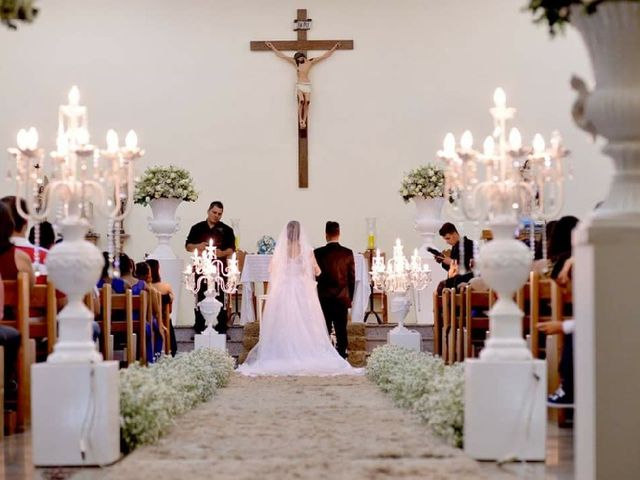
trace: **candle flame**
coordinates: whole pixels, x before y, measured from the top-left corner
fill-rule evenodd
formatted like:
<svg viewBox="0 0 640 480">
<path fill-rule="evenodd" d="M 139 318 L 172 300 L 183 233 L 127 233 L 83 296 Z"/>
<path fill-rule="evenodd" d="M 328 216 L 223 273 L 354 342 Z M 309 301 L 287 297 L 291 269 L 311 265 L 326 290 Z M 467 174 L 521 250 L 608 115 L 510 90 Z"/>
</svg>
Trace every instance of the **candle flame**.
<svg viewBox="0 0 640 480">
<path fill-rule="evenodd" d="M 453 133 L 447 133 L 444 139 L 443 146 L 443 151 L 445 155 L 449 157 L 454 155 L 453 154 L 455 153 L 455 149 L 456 143 Z"/>
<path fill-rule="evenodd" d="M 74 85 L 70 90 L 68 96 L 68 101 L 70 106 L 77 106 L 79 105 L 80 93 L 78 87 Z"/>
<path fill-rule="evenodd" d="M 541 134 L 537 133 L 534 137 L 533 141 L 533 145 L 534 153 L 538 155 L 544 153 L 545 149 L 545 143 L 544 139 Z"/>
<path fill-rule="evenodd" d="M 484 155 L 488 157 L 493 156 L 495 151 L 495 142 L 492 136 L 487 136 L 485 140 L 483 145 Z"/>
<path fill-rule="evenodd" d="M 137 148 L 138 142 L 138 138 L 136 133 L 132 130 L 130 130 L 127 135 L 125 139 L 125 144 L 128 149 L 132 150 Z"/>
<path fill-rule="evenodd" d="M 462 149 L 466 150 L 470 150 L 472 148 L 473 142 L 473 137 L 470 131 L 468 130 L 467 130 L 462 134 L 460 142 Z"/>
<path fill-rule="evenodd" d="M 509 137 L 509 143 L 512 150 L 515 151 L 520 150 L 522 146 L 522 138 L 520 133 L 518 129 L 514 127 L 510 130 Z"/>
<path fill-rule="evenodd" d="M 29 142 L 29 138 L 26 130 L 24 129 L 20 129 L 17 135 L 16 142 L 17 140 L 17 145 L 20 150 L 26 150 L 28 147 Z"/>
<path fill-rule="evenodd" d="M 119 141 L 118 134 L 113 129 L 109 129 L 107 133 L 106 139 L 107 145 L 107 150 L 112 153 L 118 152 L 119 148 Z"/>
<path fill-rule="evenodd" d="M 504 90 L 500 87 L 499 87 L 495 90 L 493 98 L 494 102 L 496 108 L 504 108 L 506 105 L 506 94 Z"/>
</svg>

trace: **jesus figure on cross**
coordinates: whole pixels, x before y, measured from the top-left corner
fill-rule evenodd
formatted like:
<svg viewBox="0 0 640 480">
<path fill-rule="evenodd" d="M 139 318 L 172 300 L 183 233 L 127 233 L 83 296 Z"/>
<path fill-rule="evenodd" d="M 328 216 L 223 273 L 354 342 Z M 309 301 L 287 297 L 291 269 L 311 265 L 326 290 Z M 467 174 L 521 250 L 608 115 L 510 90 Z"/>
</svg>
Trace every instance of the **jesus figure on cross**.
<svg viewBox="0 0 640 480">
<path fill-rule="evenodd" d="M 309 76 L 309 71 L 316 63 L 327 58 L 332 55 L 335 50 L 341 46 L 339 42 L 334 45 L 334 47 L 327 51 L 319 57 L 307 59 L 306 55 L 302 52 L 298 52 L 292 57 L 287 56 L 275 48 L 271 42 L 265 42 L 265 45 L 269 48 L 279 57 L 291 63 L 295 66 L 297 74 L 296 91 L 296 95 L 298 103 L 298 118 L 300 130 L 306 129 L 310 101 L 311 87 L 311 82 Z"/>
</svg>

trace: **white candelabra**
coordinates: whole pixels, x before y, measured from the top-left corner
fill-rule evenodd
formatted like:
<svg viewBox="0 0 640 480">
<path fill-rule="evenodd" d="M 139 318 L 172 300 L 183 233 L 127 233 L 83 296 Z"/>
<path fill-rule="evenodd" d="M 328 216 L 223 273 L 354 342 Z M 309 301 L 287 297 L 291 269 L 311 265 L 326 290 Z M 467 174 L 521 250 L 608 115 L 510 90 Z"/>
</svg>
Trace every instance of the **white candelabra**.
<svg viewBox="0 0 640 480">
<path fill-rule="evenodd" d="M 407 329 L 403 323 L 411 305 L 408 295 L 409 290 L 418 291 L 424 289 L 431 280 L 431 274 L 429 266 L 423 263 L 417 249 L 415 249 L 410 261 L 405 257 L 400 239 L 397 239 L 393 249 L 393 256 L 386 264 L 378 248 L 372 262 L 371 275 L 375 288 L 386 291 L 390 295 L 389 311 L 393 321 L 397 322 L 398 326 L 391 330 L 388 334 L 388 343 L 421 350 L 421 337 L 419 332 Z"/>
<path fill-rule="evenodd" d="M 185 268 L 184 275 L 185 288 L 194 294 L 196 298 L 206 282 L 205 298 L 197 304 L 208 325 L 202 335 L 208 336 L 214 335 L 213 326 L 222 305 L 216 298 L 221 293 L 231 294 L 236 291 L 240 278 L 240 273 L 235 251 L 230 258 L 225 269 L 223 262 L 217 258 L 212 240 L 210 240 L 208 245 L 200 255 L 195 248 L 190 264 Z"/>
<path fill-rule="evenodd" d="M 83 239 L 90 226 L 88 213 L 92 205 L 111 221 L 121 221 L 128 213 L 131 202 L 126 202 L 126 207 L 121 209 L 122 199 L 132 198 L 134 183 L 134 161 L 144 153 L 138 148 L 135 132 L 128 132 L 125 148 L 119 148 L 117 132 L 110 130 L 107 134 L 107 148 L 102 150 L 91 144 L 87 121 L 87 108 L 79 104 L 79 89 L 74 86 L 69 93 L 67 105 L 60 106 L 56 148 L 47 159 L 43 149 L 38 147 L 38 132 L 32 127 L 28 131 L 21 129 L 17 136 L 17 148 L 7 149 L 16 162 L 17 205 L 19 214 L 28 220 L 41 222 L 51 215 L 54 205 L 62 205 L 63 217 L 61 221 L 63 242 L 53 247 L 47 258 L 47 271 L 57 288 L 67 295 L 69 302 L 58 316 L 60 333 L 58 340 L 47 362 L 101 361 L 92 339 L 92 314 L 83 303 L 83 298 L 93 287 L 99 278 L 103 263 L 103 258 L 98 248 Z M 29 213 L 23 211 L 20 199 L 25 199 Z"/>
<path fill-rule="evenodd" d="M 379 248 L 376 251 L 376 255 L 373 259 L 371 275 L 374 282 L 375 288 L 391 293 L 406 293 L 409 289 L 420 290 L 424 289 L 431 280 L 431 274 L 429 266 L 422 263 L 422 259 L 416 248 L 409 262 L 404 255 L 403 248 L 400 239 L 397 239 L 393 249 L 393 257 L 385 264 L 384 259 L 380 254 Z"/>
<path fill-rule="evenodd" d="M 562 147 L 558 133 L 552 133 L 550 148 L 546 148 L 543 137 L 536 133 L 532 147 L 523 147 L 520 132 L 514 127 L 507 133 L 507 122 L 513 118 L 516 109 L 507 107 L 505 92 L 499 88 L 494 93 L 494 106 L 490 111 L 494 121 L 493 132 L 484 142 L 483 153 L 473 150 L 473 138 L 469 131 L 464 132 L 458 148 L 452 134 L 446 134 L 443 150 L 437 154 L 448 166 L 445 172 L 445 197 L 453 213 L 470 220 L 487 220 L 495 238 L 481 247 L 476 263 L 481 276 L 499 297 L 489 312 L 490 332 L 479 359 L 466 359 L 465 364 L 465 452 L 473 458 L 491 460 L 507 458 L 541 460 L 545 459 L 546 405 L 546 365 L 542 360 L 533 359 L 522 336 L 522 312 L 512 298 L 527 279 L 533 261 L 531 250 L 514 238 L 520 217 L 527 216 L 534 220 L 558 216 L 562 205 L 564 173 L 563 159 L 568 154 Z"/>
<path fill-rule="evenodd" d="M 494 107 L 490 109 L 494 122 L 493 133 L 485 139 L 482 152 L 474 151 L 472 132 L 464 131 L 458 148 L 452 133 L 446 135 L 443 149 L 437 155 L 447 163 L 445 175 L 445 196 L 451 200 L 448 204 L 454 215 L 471 220 L 488 220 L 495 239 L 482 247 L 476 265 L 488 285 L 498 293 L 498 300 L 490 312 L 490 337 L 481 353 L 482 359 L 527 359 L 531 357 L 522 336 L 521 325 L 522 313 L 513 300 L 513 295 L 526 280 L 532 264 L 531 253 L 523 243 L 513 239 L 520 217 L 529 216 L 532 220 L 554 218 L 559 214 L 563 203 L 564 159 L 568 152 L 562 147 L 559 133 L 553 132 L 550 142 L 551 147 L 547 149 L 542 135 L 535 134 L 532 147 L 523 147 L 520 132 L 514 127 L 507 133 L 507 121 L 513 118 L 516 110 L 506 106 L 506 94 L 499 87 L 494 94 Z"/>
<path fill-rule="evenodd" d="M 59 337 L 46 363 L 34 364 L 31 368 L 31 377 L 33 463 L 40 466 L 109 464 L 120 456 L 119 431 L 118 364 L 113 361 L 104 362 L 92 339 L 92 323 L 95 315 L 83 303 L 84 296 L 94 288 L 103 266 L 103 257 L 96 246 L 85 240 L 94 207 L 108 219 L 110 224 L 121 221 L 128 213 L 134 188 L 134 161 L 143 155 L 133 130 L 126 136 L 126 147 L 120 148 L 117 134 L 111 129 L 107 135 L 107 148 L 103 150 L 91 144 L 87 120 L 87 108 L 79 104 L 79 90 L 74 86 L 69 93 L 67 105 L 60 105 L 56 147 L 48 158 L 38 144 L 38 135 L 36 129 L 20 130 L 17 137 L 17 148 L 8 149 L 16 164 L 17 206 L 19 214 L 29 220 L 39 222 L 55 212 L 61 216 L 63 242 L 55 245 L 48 254 L 46 265 L 49 277 L 68 298 L 68 303 L 58 316 Z M 77 412 L 93 412 L 89 421 Z M 26 202 L 28 213 L 21 206 L 22 199 Z"/>
</svg>

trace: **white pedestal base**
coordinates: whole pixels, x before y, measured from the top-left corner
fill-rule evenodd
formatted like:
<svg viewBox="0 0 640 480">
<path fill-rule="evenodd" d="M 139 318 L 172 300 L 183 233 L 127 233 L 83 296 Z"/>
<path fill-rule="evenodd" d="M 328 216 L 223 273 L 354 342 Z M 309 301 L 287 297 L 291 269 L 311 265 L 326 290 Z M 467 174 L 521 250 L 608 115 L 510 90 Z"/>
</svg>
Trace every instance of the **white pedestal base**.
<svg viewBox="0 0 640 480">
<path fill-rule="evenodd" d="M 406 327 L 399 325 L 387 333 L 387 343 L 391 345 L 395 345 L 419 351 L 421 351 L 421 336 L 419 332 L 407 329 Z"/>
<path fill-rule="evenodd" d="M 33 463 L 37 466 L 63 466 L 104 465 L 112 463 L 120 458 L 119 378 L 117 361 L 108 361 L 97 363 L 42 363 L 33 365 L 31 369 L 32 381 L 31 387 L 32 409 L 32 433 Z M 81 450 L 84 446 L 86 459 L 82 459 Z"/>
<path fill-rule="evenodd" d="M 640 350 L 637 345 L 640 335 L 638 282 L 635 274 L 640 267 L 640 225 L 618 225 L 594 219 L 581 224 L 574 232 L 574 299 L 576 326 L 574 337 L 576 406 L 575 419 L 576 479 L 584 480 L 637 478 L 640 474 L 640 458 L 638 446 L 638 434 L 640 430 L 640 416 L 638 412 L 638 399 L 640 395 Z M 611 268 L 622 264 L 625 268 Z"/>
<path fill-rule="evenodd" d="M 431 277 L 432 281 L 422 290 L 415 292 L 415 312 L 417 324 L 434 325 L 433 310 L 433 293 L 436 289 L 439 283 L 447 278 L 447 273 L 428 251 L 422 246 L 419 251 L 422 258 L 422 263 L 428 265 L 431 270 Z"/>
<path fill-rule="evenodd" d="M 544 461 L 546 452 L 546 366 L 543 360 L 490 362 L 476 359 L 465 360 L 465 397 L 464 452 L 476 460 L 504 460 L 510 458 L 522 460 Z"/>
<path fill-rule="evenodd" d="M 226 335 L 217 333 L 218 332 L 212 331 L 214 332 L 209 334 L 205 333 L 201 334 L 196 334 L 194 337 L 194 349 L 209 348 L 216 348 L 221 350 L 226 351 Z"/>
</svg>

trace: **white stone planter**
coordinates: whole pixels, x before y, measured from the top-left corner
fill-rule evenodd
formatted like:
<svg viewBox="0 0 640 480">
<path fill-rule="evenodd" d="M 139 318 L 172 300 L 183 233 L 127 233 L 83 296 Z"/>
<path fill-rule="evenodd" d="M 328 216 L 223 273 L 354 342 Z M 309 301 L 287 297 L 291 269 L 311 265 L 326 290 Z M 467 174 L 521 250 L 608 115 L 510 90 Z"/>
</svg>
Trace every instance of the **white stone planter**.
<svg viewBox="0 0 640 480">
<path fill-rule="evenodd" d="M 415 228 L 422 238 L 423 243 L 420 248 L 421 252 L 428 253 L 426 250 L 427 247 L 433 247 L 434 240 L 437 233 L 442 224 L 442 210 L 444 203 L 444 197 L 432 198 L 414 197 L 413 200 L 416 206 L 415 224 Z"/>
<path fill-rule="evenodd" d="M 158 240 L 158 244 L 151 255 L 154 259 L 175 259 L 177 257 L 170 247 L 170 241 L 172 237 L 178 229 L 180 220 L 176 215 L 176 211 L 182 200 L 174 198 L 160 198 L 151 200 L 150 205 L 154 217 L 148 219 L 148 224 L 150 231 L 152 231 Z"/>
<path fill-rule="evenodd" d="M 602 151 L 613 159 L 615 172 L 608 196 L 601 208 L 594 213 L 594 220 L 611 224 L 640 226 L 640 4 L 621 1 L 601 3 L 594 15 L 585 15 L 580 8 L 573 8 L 571 15 L 571 22 L 581 34 L 587 47 L 593 68 L 596 84 L 594 90 L 578 99 L 578 104 L 584 101 L 584 119 L 593 124 L 597 133 L 609 141 Z"/>
</svg>

